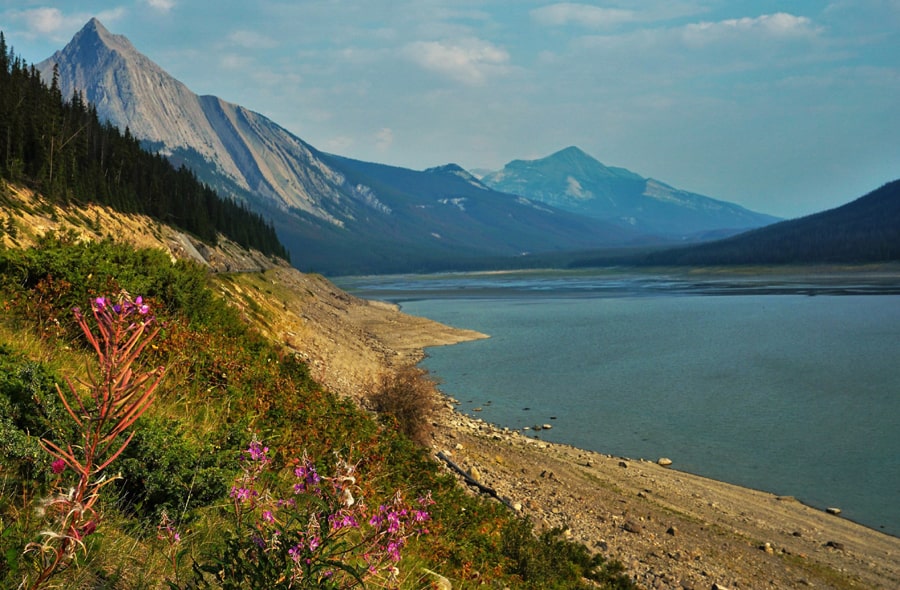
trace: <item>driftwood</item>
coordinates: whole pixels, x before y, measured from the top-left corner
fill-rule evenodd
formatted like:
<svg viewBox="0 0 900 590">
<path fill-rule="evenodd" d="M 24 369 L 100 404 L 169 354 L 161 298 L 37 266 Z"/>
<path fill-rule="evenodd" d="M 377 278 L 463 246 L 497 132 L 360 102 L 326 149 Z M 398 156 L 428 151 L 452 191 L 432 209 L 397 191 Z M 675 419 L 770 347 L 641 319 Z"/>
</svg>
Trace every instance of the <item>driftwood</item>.
<svg viewBox="0 0 900 590">
<path fill-rule="evenodd" d="M 467 472 L 441 451 L 437 453 L 437 457 L 446 463 L 452 469 L 458 473 L 464 480 L 468 484 L 476 488 L 481 492 L 497 499 L 508 507 L 513 509 L 508 499 L 503 498 L 492 488 L 483 484 L 475 479 Z"/>
</svg>

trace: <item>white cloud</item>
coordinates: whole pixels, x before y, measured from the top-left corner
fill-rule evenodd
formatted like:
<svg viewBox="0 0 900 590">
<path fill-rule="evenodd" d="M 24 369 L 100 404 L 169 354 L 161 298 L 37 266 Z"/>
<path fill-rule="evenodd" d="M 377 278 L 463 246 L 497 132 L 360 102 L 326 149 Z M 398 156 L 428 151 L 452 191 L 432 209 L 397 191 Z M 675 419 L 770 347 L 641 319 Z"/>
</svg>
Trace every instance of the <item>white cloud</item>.
<svg viewBox="0 0 900 590">
<path fill-rule="evenodd" d="M 703 22 L 687 25 L 684 29 L 684 36 L 687 42 L 700 44 L 730 38 L 736 35 L 750 35 L 769 38 L 794 38 L 815 36 L 820 30 L 809 18 L 785 13 L 774 13 L 753 18 L 749 17 L 712 22 Z"/>
<path fill-rule="evenodd" d="M 253 61 L 248 57 L 231 53 L 228 53 L 221 56 L 219 62 L 222 68 L 235 71 L 252 71 Z"/>
<path fill-rule="evenodd" d="M 147 0 L 147 4 L 152 8 L 160 12 L 167 13 L 171 11 L 175 6 L 176 4 L 175 0 Z"/>
<path fill-rule="evenodd" d="M 609 27 L 635 20 L 634 11 L 614 8 L 604 8 L 591 5 L 574 3 L 558 3 L 535 9 L 530 12 L 532 18 L 537 22 L 544 25 L 559 26 L 570 24 L 576 24 L 591 28 L 598 28 Z"/>
<path fill-rule="evenodd" d="M 105 24 L 115 22 L 125 14 L 126 10 L 120 7 L 100 12 L 95 15 L 84 13 L 79 13 L 67 15 L 58 8 L 42 7 L 27 10 L 12 12 L 10 15 L 13 20 L 24 22 L 27 31 L 26 35 L 33 38 L 38 37 L 45 37 L 57 41 L 68 40 L 74 32 L 81 28 L 94 15 Z"/>
<path fill-rule="evenodd" d="M 245 30 L 239 30 L 231 33 L 228 37 L 231 42 L 239 46 L 249 49 L 269 49 L 277 47 L 278 43 L 272 38 L 253 31 Z"/>
<path fill-rule="evenodd" d="M 491 74 L 501 74 L 507 71 L 507 67 L 510 57 L 507 51 L 488 42 L 473 37 L 453 42 L 429 41 L 421 41 L 408 44 L 403 51 L 405 56 L 425 69 L 445 76 L 468 85 L 479 85 L 484 83 Z"/>
<path fill-rule="evenodd" d="M 385 127 L 377 131 L 375 135 L 375 146 L 378 151 L 381 152 L 387 151 L 393 144 L 393 129 Z"/>
</svg>

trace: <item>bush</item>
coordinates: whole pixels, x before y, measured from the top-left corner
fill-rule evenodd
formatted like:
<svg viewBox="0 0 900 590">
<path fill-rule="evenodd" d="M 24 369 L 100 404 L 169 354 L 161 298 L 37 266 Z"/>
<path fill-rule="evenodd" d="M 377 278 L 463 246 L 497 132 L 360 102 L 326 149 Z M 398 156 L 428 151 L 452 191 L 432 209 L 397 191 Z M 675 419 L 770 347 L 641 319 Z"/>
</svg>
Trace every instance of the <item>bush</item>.
<svg viewBox="0 0 900 590">
<path fill-rule="evenodd" d="M 436 383 L 427 376 L 427 372 L 417 367 L 406 367 L 393 374 L 383 376 L 375 391 L 370 397 L 376 411 L 394 420 L 399 430 L 413 440 L 423 445 L 427 444 L 432 432 L 431 417 L 436 408 L 437 393 Z"/>
<path fill-rule="evenodd" d="M 510 561 L 509 573 L 519 576 L 529 588 L 582 588 L 587 589 L 597 587 L 593 582 L 602 584 L 604 588 L 615 590 L 630 590 L 636 588 L 632 581 L 622 573 L 624 569 L 618 562 L 607 563 L 600 554 L 591 554 L 585 546 L 561 538 L 562 529 L 551 529 L 536 537 L 531 522 L 526 520 L 512 520 L 503 531 L 502 552 Z"/>
</svg>

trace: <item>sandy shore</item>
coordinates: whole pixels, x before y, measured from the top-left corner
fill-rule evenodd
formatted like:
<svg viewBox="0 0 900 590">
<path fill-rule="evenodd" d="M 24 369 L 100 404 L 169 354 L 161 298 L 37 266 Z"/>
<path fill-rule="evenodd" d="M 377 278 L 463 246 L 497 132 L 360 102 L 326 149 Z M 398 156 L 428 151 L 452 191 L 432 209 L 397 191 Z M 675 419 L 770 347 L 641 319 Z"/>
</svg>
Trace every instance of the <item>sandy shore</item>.
<svg viewBox="0 0 900 590">
<path fill-rule="evenodd" d="M 665 468 L 653 462 L 614 457 L 541 441 L 499 428 L 456 412 L 452 400 L 446 400 L 435 418 L 432 451 L 445 454 L 496 493 L 514 510 L 530 518 L 540 527 L 562 527 L 571 538 L 624 564 L 629 574 L 644 588 L 900 588 L 900 540 L 788 498 L 752 490 L 677 471 L 677 464 Z M 266 319 L 264 329 L 308 360 L 315 377 L 338 393 L 362 399 L 380 374 L 421 359 L 424 347 L 450 344 L 486 336 L 403 314 L 395 305 L 358 299 L 339 290 L 325 279 L 288 269 L 275 269 L 265 274 L 240 276 L 220 284 L 240 301 L 242 292 L 253 291 Z"/>
</svg>

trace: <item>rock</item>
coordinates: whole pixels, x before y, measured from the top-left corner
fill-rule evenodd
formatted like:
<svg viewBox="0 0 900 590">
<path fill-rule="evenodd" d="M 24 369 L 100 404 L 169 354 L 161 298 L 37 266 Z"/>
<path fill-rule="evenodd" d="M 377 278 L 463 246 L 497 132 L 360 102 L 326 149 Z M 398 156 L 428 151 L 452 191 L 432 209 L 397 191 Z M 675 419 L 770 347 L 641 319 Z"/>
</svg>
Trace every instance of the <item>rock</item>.
<svg viewBox="0 0 900 590">
<path fill-rule="evenodd" d="M 521 503 L 519 502 L 514 502 L 512 505 L 513 510 L 516 512 L 522 512 L 523 507 Z"/>
<path fill-rule="evenodd" d="M 774 554 L 774 549 L 771 543 L 767 542 L 760 546 L 760 549 L 769 554 Z"/>
<path fill-rule="evenodd" d="M 835 541 L 828 541 L 825 546 L 829 547 L 834 549 L 843 551 L 845 549 L 845 545 L 841 542 Z"/>
<path fill-rule="evenodd" d="M 474 465 L 468 469 L 468 474 L 473 480 L 477 482 L 481 482 L 481 475 L 478 469 Z"/>
<path fill-rule="evenodd" d="M 670 526 L 667 530 L 666 533 L 672 536 L 677 536 L 677 530 L 674 526 Z"/>
<path fill-rule="evenodd" d="M 840 508 L 834 507 L 828 507 L 827 509 L 826 507 L 826 512 L 833 515 L 838 515 L 842 512 Z"/>
<path fill-rule="evenodd" d="M 426 568 L 422 568 L 422 571 L 434 577 L 434 581 L 435 587 L 441 590 L 452 590 L 452 585 L 449 579 L 437 573 Z"/>
<path fill-rule="evenodd" d="M 454 448 L 455 450 L 459 451 L 464 449 L 464 447 L 461 443 L 457 443 Z"/>
<path fill-rule="evenodd" d="M 552 429 L 552 425 L 548 424 L 544 424 L 540 427 L 544 430 L 548 430 Z"/>
<path fill-rule="evenodd" d="M 661 466 L 666 467 L 672 465 L 673 461 L 672 460 L 668 458 L 663 457 L 658 459 L 657 464 Z"/>
<path fill-rule="evenodd" d="M 619 461 L 618 466 L 622 468 L 627 468 L 628 466 L 627 462 L 625 461 Z"/>
<path fill-rule="evenodd" d="M 729 590 L 729 588 L 723 585 L 716 583 L 714 583 L 711 588 L 713 590 Z"/>
<path fill-rule="evenodd" d="M 623 526 L 623 528 L 625 531 L 637 534 L 642 532 L 642 528 L 641 524 L 633 520 L 627 520 Z"/>
</svg>

